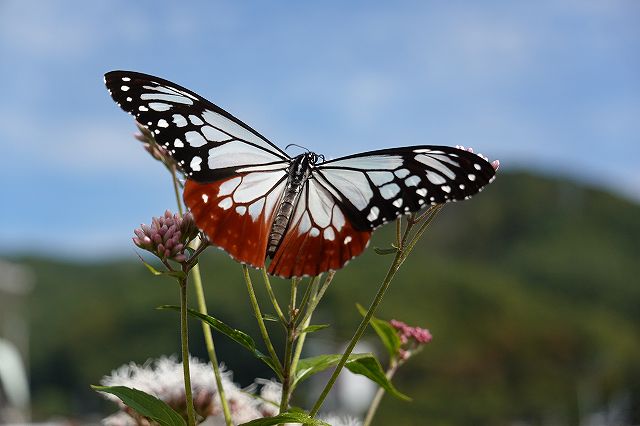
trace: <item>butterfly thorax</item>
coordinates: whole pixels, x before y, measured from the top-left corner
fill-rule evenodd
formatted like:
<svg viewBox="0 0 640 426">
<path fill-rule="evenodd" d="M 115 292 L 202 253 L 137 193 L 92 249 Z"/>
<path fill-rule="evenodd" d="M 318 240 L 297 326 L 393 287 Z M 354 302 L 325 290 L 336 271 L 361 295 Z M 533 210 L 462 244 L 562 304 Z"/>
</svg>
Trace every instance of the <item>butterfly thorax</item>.
<svg viewBox="0 0 640 426">
<path fill-rule="evenodd" d="M 317 162 L 318 157 L 315 153 L 307 152 L 294 158 L 288 170 L 288 176 L 284 192 L 273 222 L 270 233 L 267 251 L 267 256 L 271 258 L 276 251 L 286 231 L 299 198 L 303 188 L 310 174 L 312 166 Z"/>
</svg>

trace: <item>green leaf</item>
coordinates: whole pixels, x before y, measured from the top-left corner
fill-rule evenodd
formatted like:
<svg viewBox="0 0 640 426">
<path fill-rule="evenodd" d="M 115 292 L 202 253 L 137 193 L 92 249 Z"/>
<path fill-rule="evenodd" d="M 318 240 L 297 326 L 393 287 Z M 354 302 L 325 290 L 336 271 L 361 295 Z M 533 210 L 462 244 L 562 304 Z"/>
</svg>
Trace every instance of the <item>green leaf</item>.
<svg viewBox="0 0 640 426">
<path fill-rule="evenodd" d="M 281 413 L 278 416 L 256 419 L 238 426 L 269 426 L 287 423 L 301 423 L 302 425 L 321 426 L 332 426 L 327 423 L 321 421 L 311 417 L 307 413 L 301 412 L 293 412 L 290 411 Z"/>
<path fill-rule="evenodd" d="M 326 328 L 330 326 L 330 324 L 320 324 L 318 325 L 311 325 L 307 327 L 300 331 L 300 334 L 305 333 L 309 333 L 318 331 Z"/>
<path fill-rule="evenodd" d="M 279 318 L 275 315 L 269 314 L 263 314 L 262 316 L 263 320 L 268 321 L 270 321 L 279 322 Z"/>
<path fill-rule="evenodd" d="M 221 321 L 209 315 L 203 314 L 192 309 L 188 309 L 188 314 L 204 322 L 214 329 L 224 334 L 242 346 L 270 367 L 276 374 L 280 374 L 277 366 L 271 358 L 259 351 L 256 347 L 255 341 L 247 334 L 239 330 L 233 328 Z M 166 309 L 180 311 L 180 307 L 173 305 L 164 305 L 157 308 L 162 310 Z"/>
<path fill-rule="evenodd" d="M 121 399 L 123 403 L 143 416 L 149 418 L 163 426 L 187 426 L 184 418 L 170 407 L 164 402 L 153 396 L 139 390 L 123 386 L 115 386 L 111 387 L 101 386 L 91 386 L 94 390 L 112 394 Z"/>
<path fill-rule="evenodd" d="M 326 369 L 337 365 L 342 357 L 342 354 L 331 354 L 327 355 L 321 355 L 313 357 L 300 359 L 296 367 L 296 371 L 294 373 L 294 386 L 310 377 L 311 376 Z M 347 363 L 353 360 L 359 359 L 361 357 L 373 356 L 370 354 L 351 354 L 348 359 Z"/>
<path fill-rule="evenodd" d="M 370 324 L 382 342 L 389 354 L 390 358 L 394 358 L 397 354 L 401 346 L 401 341 L 396 330 L 391 325 L 388 321 L 381 320 L 375 317 L 371 317 Z M 366 314 L 367 310 L 359 304 L 355 304 L 360 313 L 364 317 Z"/>
<path fill-rule="evenodd" d="M 373 355 L 369 354 L 369 356 L 356 359 L 352 361 L 348 361 L 345 366 L 353 373 L 365 376 L 379 385 L 389 393 L 402 400 L 411 401 L 411 398 L 404 394 L 398 391 L 386 376 L 378 360 Z"/>
<path fill-rule="evenodd" d="M 382 248 L 374 247 L 374 250 L 376 254 L 383 255 L 395 254 L 398 250 L 398 249 L 394 247 L 388 248 Z"/>
<path fill-rule="evenodd" d="M 169 276 L 177 278 L 184 278 L 186 274 L 182 271 L 160 271 L 155 268 L 150 264 L 145 261 L 140 255 L 136 253 L 144 265 L 153 275 L 158 276 Z"/>
</svg>

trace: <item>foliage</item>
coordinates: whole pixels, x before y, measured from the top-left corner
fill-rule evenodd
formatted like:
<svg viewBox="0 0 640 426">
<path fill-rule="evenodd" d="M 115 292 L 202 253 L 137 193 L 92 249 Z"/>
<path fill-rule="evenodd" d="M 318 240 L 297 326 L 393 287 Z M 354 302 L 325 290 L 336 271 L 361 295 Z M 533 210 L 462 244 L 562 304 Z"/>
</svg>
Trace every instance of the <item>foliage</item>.
<svg viewBox="0 0 640 426">
<path fill-rule="evenodd" d="M 603 192 L 562 180 L 504 173 L 474 202 L 448 206 L 399 274 L 397 285 L 387 295 L 378 317 L 398 317 L 427 325 L 436 338 L 428 351 L 407 365 L 394 379 L 398 387 L 420 402 L 409 404 L 389 398 L 383 401 L 376 424 L 505 424 L 518 419 L 539 422 L 544 418 L 557 418 L 576 425 L 585 412 L 601 409 L 619 393 L 629 394 L 637 423 L 640 410 L 640 327 L 637 244 L 640 239 L 640 206 Z M 83 408 L 94 411 L 97 398 L 86 389 L 86 383 L 96 382 L 105 371 L 132 359 L 140 363 L 149 357 L 177 351 L 179 339 L 172 315 L 157 315 L 149 307 L 175 303 L 177 289 L 150 276 L 135 259 L 92 264 L 21 258 L 37 275 L 37 286 L 29 305 L 33 332 L 32 371 L 36 419 Z M 368 285 L 385 272 L 380 257 L 370 250 L 338 275 L 314 321 L 330 323 L 336 345 L 346 339 L 360 317 L 353 307 L 354 299 L 367 305 L 372 292 Z M 226 257 L 212 250 L 201 261 L 212 312 L 253 336 L 258 336 L 237 269 Z M 220 338 L 216 345 L 220 356 L 244 383 L 270 374 L 268 367 L 255 365 L 251 353 L 242 353 Z M 390 225 L 376 234 L 372 244 L 385 248 L 394 231 Z M 274 291 L 284 296 L 288 284 L 274 279 Z M 192 352 L 206 358 L 205 349 L 192 346 Z M 589 400 L 579 399 L 586 393 L 595 396 Z"/>
</svg>

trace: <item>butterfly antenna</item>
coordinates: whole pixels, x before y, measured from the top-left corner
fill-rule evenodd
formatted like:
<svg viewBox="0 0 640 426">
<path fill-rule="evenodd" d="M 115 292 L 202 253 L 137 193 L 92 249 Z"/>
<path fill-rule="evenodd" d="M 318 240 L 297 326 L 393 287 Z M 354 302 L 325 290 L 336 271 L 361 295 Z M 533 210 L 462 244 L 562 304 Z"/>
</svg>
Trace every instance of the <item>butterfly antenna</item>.
<svg viewBox="0 0 640 426">
<path fill-rule="evenodd" d="M 289 147 L 294 146 L 302 149 L 306 151 L 307 152 L 311 152 L 307 148 L 294 143 L 290 143 L 292 144 L 288 144 L 285 148 L 286 151 L 287 149 L 288 151 Z"/>
</svg>

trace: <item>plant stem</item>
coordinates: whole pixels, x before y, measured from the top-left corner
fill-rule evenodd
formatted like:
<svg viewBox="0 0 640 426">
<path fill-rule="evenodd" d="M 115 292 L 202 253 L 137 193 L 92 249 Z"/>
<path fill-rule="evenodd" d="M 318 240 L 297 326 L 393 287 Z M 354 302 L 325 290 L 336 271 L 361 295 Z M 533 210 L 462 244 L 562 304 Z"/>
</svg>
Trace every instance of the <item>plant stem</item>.
<svg viewBox="0 0 640 426">
<path fill-rule="evenodd" d="M 396 273 L 413 249 L 422 235 L 440 210 L 442 206 L 435 206 L 428 210 L 433 212 L 429 215 L 423 215 L 426 219 L 419 229 L 413 236 L 407 245 L 405 243 L 411 230 L 417 222 L 413 220 L 409 220 L 403 235 L 399 240 L 400 243 L 393 261 L 374 299 L 348 345 L 333 373 L 310 412 L 310 416 L 313 417 L 317 414 L 328 394 L 338 377 L 354 348 L 368 326 L 370 320 L 384 296 L 388 288 Z"/>
<path fill-rule="evenodd" d="M 368 310 L 353 336 L 333 373 L 310 412 L 310 416 L 313 417 L 317 414 L 328 394 L 338 377 L 342 369 L 346 363 L 355 346 L 368 326 L 370 320 L 384 296 L 401 263 L 402 251 L 399 250 L 396 254 L 393 262 L 388 271 L 386 276 L 378 290 L 375 297 Z"/>
<path fill-rule="evenodd" d="M 323 296 L 327 289 L 329 285 L 332 281 L 337 271 L 329 271 L 324 281 L 313 298 L 308 302 L 305 312 L 304 316 L 300 322 L 300 323 L 304 323 L 310 318 Z"/>
<path fill-rule="evenodd" d="M 201 323 L 207 350 L 212 366 L 215 379 L 225 420 L 227 426 L 232 426 L 232 421 L 229 406 L 225 395 L 220 372 L 211 330 L 205 322 Z M 200 271 L 197 261 L 198 255 L 209 245 L 204 241 L 200 241 L 200 244 L 196 245 L 195 251 L 191 256 L 195 259 L 195 263 L 190 268 L 193 278 L 199 312 L 206 315 L 208 312 L 206 304 Z M 184 210 L 181 202 L 179 184 L 175 166 L 169 167 L 172 178 L 174 192 L 179 213 L 183 215 Z"/>
<path fill-rule="evenodd" d="M 276 353 L 267 331 L 258 303 L 249 273 L 248 266 L 242 264 L 243 275 L 250 298 L 251 305 L 254 311 L 254 315 L 256 319 L 265 344 L 272 359 L 278 368 L 277 374 L 281 380 L 282 378 L 283 370 L 282 365 Z"/>
<path fill-rule="evenodd" d="M 291 282 L 289 308 L 289 319 L 286 323 L 286 338 L 284 360 L 284 364 L 282 384 L 282 393 L 280 405 L 280 412 L 286 411 L 288 409 L 292 380 L 292 363 L 293 347 L 296 336 L 296 329 L 295 325 L 297 293 L 297 286 L 300 281 L 296 278 L 292 278 Z"/>
<path fill-rule="evenodd" d="M 206 346 L 209 357 L 212 364 L 214 375 L 225 420 L 227 426 L 232 426 L 231 414 L 224 390 L 218 362 L 213 341 L 211 329 L 206 323 L 201 322 Z M 199 312 L 206 315 L 207 313 L 207 308 L 198 264 L 196 263 L 192 269 L 194 285 L 197 298 Z"/>
<path fill-rule="evenodd" d="M 364 420 L 363 426 L 370 426 L 373 419 L 380 403 L 385 393 L 385 388 L 379 387 L 369 408 L 367 412 L 366 416 Z M 386 374 L 387 379 L 390 381 L 393 377 L 398 368 L 398 364 L 393 360 L 389 369 Z"/>
<path fill-rule="evenodd" d="M 265 268 L 264 267 L 260 270 L 262 271 L 263 279 L 269 297 L 275 310 L 277 315 L 281 322 L 283 326 L 286 326 L 286 320 L 271 286 L 270 280 L 268 276 Z"/>
<path fill-rule="evenodd" d="M 191 386 L 189 363 L 188 337 L 187 314 L 187 280 L 186 277 L 179 280 L 180 287 L 181 301 L 180 307 L 181 335 L 182 357 L 183 365 L 184 381 L 186 401 L 187 408 L 188 426 L 195 426 L 195 416 Z"/>
</svg>

